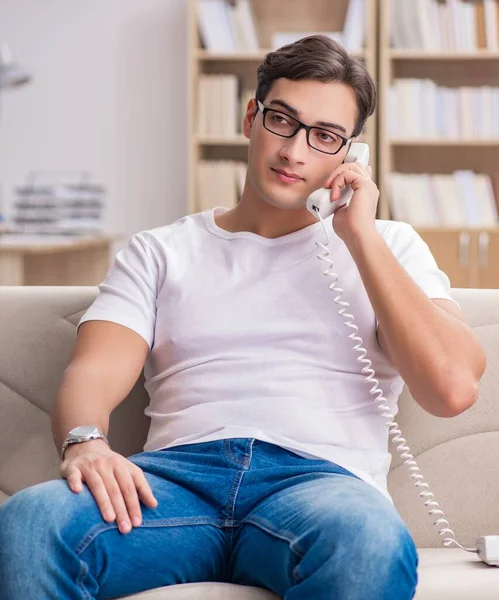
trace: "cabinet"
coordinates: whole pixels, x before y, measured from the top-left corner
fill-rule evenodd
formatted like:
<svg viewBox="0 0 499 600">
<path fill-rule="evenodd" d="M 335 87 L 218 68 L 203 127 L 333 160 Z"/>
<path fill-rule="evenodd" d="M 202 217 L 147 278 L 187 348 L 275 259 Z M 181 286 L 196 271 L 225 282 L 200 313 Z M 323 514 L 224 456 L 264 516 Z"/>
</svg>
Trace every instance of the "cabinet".
<svg viewBox="0 0 499 600">
<path fill-rule="evenodd" d="M 89 237 L 61 239 L 48 236 L 41 237 L 7 234 L 0 237 L 0 286 L 43 285 L 41 286 L 68 285 L 95 286 L 102 282 L 106 275 L 110 266 L 112 244 L 117 238 L 110 236 Z"/>
<path fill-rule="evenodd" d="M 499 288 L 499 229 L 426 229 L 417 228 L 418 232 L 428 245 L 439 266 L 448 276 L 451 282 L 451 286 L 457 288 Z"/>
</svg>

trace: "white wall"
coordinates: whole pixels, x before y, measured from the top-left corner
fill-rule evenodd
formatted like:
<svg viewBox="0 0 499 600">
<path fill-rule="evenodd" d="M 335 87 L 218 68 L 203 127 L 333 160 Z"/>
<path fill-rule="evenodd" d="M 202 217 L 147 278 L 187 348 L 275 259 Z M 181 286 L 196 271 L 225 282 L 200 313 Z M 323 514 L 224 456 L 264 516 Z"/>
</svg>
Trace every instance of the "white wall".
<svg viewBox="0 0 499 600">
<path fill-rule="evenodd" d="M 0 117 L 0 176 L 4 204 L 12 199 L 14 186 L 23 183 L 28 172 L 33 169 L 87 169 L 108 188 L 106 222 L 109 231 L 127 236 L 137 231 L 169 223 L 186 213 L 186 160 L 187 144 L 186 85 L 187 49 L 186 40 L 187 4 L 185 0 L 0 0 L 0 40 L 8 41 L 15 61 L 30 69 L 34 76 L 32 84 L 2 93 Z"/>
</svg>

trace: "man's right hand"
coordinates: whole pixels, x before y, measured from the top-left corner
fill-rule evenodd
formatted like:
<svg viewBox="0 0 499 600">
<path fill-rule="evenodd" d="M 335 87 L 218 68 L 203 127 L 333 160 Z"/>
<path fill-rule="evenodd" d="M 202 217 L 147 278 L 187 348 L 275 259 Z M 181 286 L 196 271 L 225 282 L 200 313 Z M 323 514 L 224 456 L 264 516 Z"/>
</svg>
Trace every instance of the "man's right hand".
<svg viewBox="0 0 499 600">
<path fill-rule="evenodd" d="M 97 503 L 105 521 L 109 522 L 116 521 L 121 533 L 128 533 L 133 526 L 140 526 L 142 519 L 139 499 L 148 507 L 155 508 L 158 504 L 142 470 L 123 456 L 111 450 L 107 444 L 101 439 L 71 445 L 67 447 L 60 470 L 61 476 L 66 479 L 71 490 L 76 493 L 82 492 L 82 483 L 86 483 Z"/>
</svg>

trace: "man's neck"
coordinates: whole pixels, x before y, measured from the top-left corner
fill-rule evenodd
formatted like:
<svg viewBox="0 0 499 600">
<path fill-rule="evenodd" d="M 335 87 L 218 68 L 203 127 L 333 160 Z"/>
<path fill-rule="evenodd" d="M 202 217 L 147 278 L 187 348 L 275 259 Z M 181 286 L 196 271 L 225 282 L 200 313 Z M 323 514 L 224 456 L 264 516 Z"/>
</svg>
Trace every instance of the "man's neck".
<svg viewBox="0 0 499 600">
<path fill-rule="evenodd" d="M 259 197 L 243 193 L 239 202 L 235 207 L 215 217 L 216 225 L 230 232 L 248 231 L 267 238 L 273 239 L 297 231 L 315 223 L 316 219 L 304 206 L 297 209 L 291 209 L 287 210 L 274 207 Z"/>
</svg>

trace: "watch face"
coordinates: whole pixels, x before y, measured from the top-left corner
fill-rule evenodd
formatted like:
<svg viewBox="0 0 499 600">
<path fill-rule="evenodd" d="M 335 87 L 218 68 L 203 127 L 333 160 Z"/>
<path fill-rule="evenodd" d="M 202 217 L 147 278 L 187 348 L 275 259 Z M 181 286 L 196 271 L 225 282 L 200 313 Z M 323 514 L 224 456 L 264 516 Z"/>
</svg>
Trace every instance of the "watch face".
<svg viewBox="0 0 499 600">
<path fill-rule="evenodd" d="M 72 436 L 87 436 L 96 433 L 98 433 L 98 429 L 94 426 L 79 426 L 75 428 L 70 432 Z"/>
</svg>

